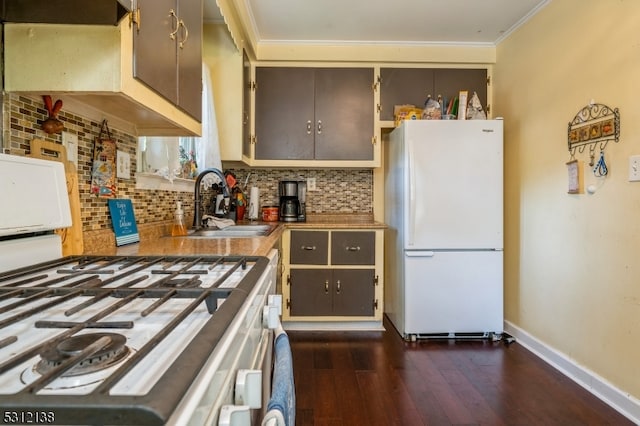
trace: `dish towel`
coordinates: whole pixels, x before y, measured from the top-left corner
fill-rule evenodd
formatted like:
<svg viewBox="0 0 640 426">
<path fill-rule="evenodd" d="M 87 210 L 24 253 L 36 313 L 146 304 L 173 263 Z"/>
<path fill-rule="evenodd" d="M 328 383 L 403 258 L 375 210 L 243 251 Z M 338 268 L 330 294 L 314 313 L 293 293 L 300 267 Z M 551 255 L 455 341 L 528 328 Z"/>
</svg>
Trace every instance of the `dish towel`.
<svg viewBox="0 0 640 426">
<path fill-rule="evenodd" d="M 202 219 L 204 220 L 208 220 L 207 224 L 208 224 L 209 228 L 210 226 L 214 226 L 218 228 L 219 229 L 223 229 L 227 227 L 235 225 L 235 222 L 231 219 L 219 218 L 214 216 L 208 215 L 203 215 Z"/>
<path fill-rule="evenodd" d="M 275 347 L 275 357 L 271 398 L 267 406 L 267 412 L 262 422 L 263 426 L 269 425 L 286 426 L 295 426 L 295 391 L 292 355 L 288 336 L 280 326 L 276 332 Z"/>
</svg>

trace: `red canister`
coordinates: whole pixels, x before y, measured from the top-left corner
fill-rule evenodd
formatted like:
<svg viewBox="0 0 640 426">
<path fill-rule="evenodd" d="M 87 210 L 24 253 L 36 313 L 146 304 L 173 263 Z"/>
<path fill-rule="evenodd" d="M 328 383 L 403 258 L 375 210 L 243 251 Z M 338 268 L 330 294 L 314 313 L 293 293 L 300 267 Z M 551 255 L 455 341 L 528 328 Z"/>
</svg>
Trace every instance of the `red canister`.
<svg viewBox="0 0 640 426">
<path fill-rule="evenodd" d="M 279 210 L 277 206 L 265 206 L 263 207 L 262 208 L 262 220 L 266 222 L 273 222 L 278 221 L 279 217 Z"/>
</svg>

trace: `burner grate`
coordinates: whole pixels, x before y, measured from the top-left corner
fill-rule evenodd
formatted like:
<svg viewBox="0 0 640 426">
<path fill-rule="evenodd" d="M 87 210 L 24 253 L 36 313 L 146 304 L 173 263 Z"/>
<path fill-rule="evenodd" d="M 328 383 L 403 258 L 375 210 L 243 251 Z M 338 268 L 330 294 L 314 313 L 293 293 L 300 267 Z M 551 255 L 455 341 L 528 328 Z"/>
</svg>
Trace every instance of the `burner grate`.
<svg viewBox="0 0 640 426">
<path fill-rule="evenodd" d="M 114 333 L 87 333 L 73 336 L 61 341 L 54 347 L 49 348 L 40 354 L 42 360 L 36 365 L 36 370 L 43 375 L 53 372 L 58 368 L 66 361 L 73 357 L 80 355 L 85 349 L 100 339 L 107 337 L 108 341 L 98 349 L 90 355 L 76 363 L 73 367 L 60 375 L 63 377 L 81 375 L 101 370 L 110 367 L 123 359 L 128 354 L 129 349 L 126 345 L 126 337 L 120 334 Z"/>
<path fill-rule="evenodd" d="M 0 274 L 0 350 L 8 347 L 13 355 L 0 361 L 0 380 L 40 354 L 66 347 L 64 343 L 88 334 L 103 334 L 84 349 L 70 351 L 69 356 L 47 361 L 38 366 L 42 378 L 27 385 L 17 394 L 0 397 L 0 408 L 7 410 L 48 410 L 56 406 L 56 423 L 83 424 L 99 419 L 105 424 L 163 424 L 185 394 L 258 280 L 269 263 L 265 257 L 213 256 L 188 257 L 183 256 L 111 257 L 72 256 Z M 110 395 L 111 390 L 133 370 L 195 311 L 209 314 L 209 318 L 144 395 L 136 395 L 134 405 L 129 395 Z M 44 386 L 64 375 L 80 374 L 82 368 L 102 358 L 110 359 L 110 373 L 86 394 L 74 396 L 42 393 Z M 153 315 L 166 316 L 168 311 L 160 308 L 172 301 L 171 317 L 141 346 L 132 351 L 124 349 L 113 352 L 109 349 L 115 333 L 89 333 L 90 328 L 135 329 L 140 319 Z M 32 324 L 33 328 L 52 328 L 51 338 L 20 348 L 23 335 L 15 334 L 16 324 L 21 322 Z M 70 320 L 42 319 L 42 314 L 56 309 Z M 111 316 L 123 311 L 135 318 L 130 321 L 111 320 Z M 179 311 L 172 308 L 177 299 L 184 300 Z M 233 287 L 228 283 L 234 274 L 238 281 Z M 138 311 L 132 311 L 133 305 L 145 307 Z"/>
</svg>

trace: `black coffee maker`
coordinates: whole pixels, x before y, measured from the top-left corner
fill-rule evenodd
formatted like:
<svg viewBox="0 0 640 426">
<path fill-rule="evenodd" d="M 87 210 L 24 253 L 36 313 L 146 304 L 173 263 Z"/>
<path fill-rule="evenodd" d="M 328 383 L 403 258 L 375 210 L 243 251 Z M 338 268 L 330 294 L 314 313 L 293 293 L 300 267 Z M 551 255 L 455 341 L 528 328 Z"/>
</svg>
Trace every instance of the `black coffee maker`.
<svg viewBox="0 0 640 426">
<path fill-rule="evenodd" d="M 284 180 L 279 182 L 279 198 L 280 202 L 279 209 L 279 220 L 283 222 L 297 222 L 300 214 L 300 201 L 298 195 L 298 181 Z"/>
</svg>

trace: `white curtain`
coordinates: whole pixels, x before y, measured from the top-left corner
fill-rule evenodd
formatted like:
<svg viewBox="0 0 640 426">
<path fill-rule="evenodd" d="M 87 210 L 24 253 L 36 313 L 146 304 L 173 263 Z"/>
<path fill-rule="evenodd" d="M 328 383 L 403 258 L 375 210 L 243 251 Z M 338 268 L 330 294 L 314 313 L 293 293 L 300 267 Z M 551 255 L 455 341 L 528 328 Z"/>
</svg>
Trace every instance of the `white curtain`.
<svg viewBox="0 0 640 426">
<path fill-rule="evenodd" d="M 186 142 L 192 141 L 196 148 L 196 160 L 199 172 L 207 168 L 213 167 L 222 170 L 217 122 L 213 97 L 213 90 L 210 73 L 208 67 L 203 62 L 202 67 L 203 93 L 202 100 L 202 137 L 196 137 L 180 138 Z"/>
</svg>

